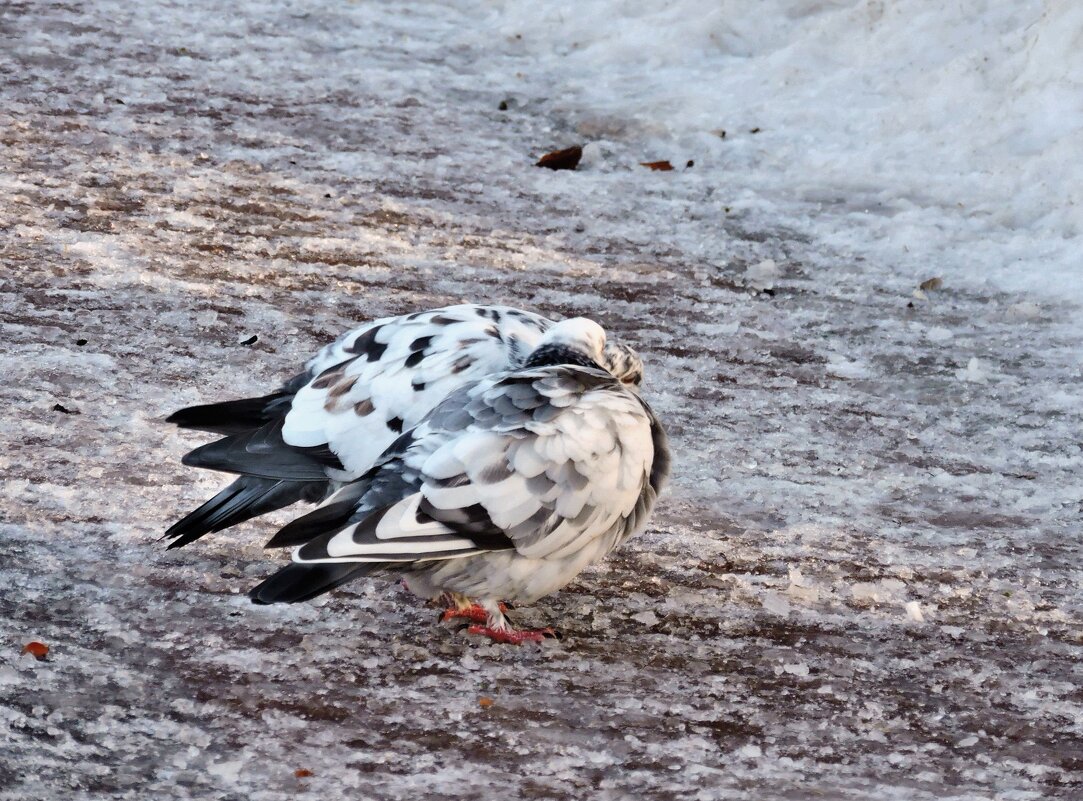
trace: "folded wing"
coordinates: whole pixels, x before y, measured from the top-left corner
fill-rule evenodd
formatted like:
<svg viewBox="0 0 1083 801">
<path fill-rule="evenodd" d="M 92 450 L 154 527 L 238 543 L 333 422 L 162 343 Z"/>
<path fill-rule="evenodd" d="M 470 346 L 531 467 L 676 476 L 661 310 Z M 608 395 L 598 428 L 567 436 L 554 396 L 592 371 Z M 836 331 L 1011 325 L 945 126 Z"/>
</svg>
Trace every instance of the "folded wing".
<svg viewBox="0 0 1083 801">
<path fill-rule="evenodd" d="M 207 534 L 302 500 L 319 500 L 331 490 L 333 483 L 363 474 L 404 429 L 411 428 L 451 391 L 491 373 L 517 365 L 551 322 L 536 315 L 503 307 L 463 305 L 400 317 L 381 319 L 350 332 L 322 350 L 306 365 L 306 371 L 269 396 L 186 408 L 168 418 L 179 426 L 227 434 L 226 438 L 194 450 L 184 458 L 185 464 L 239 474 L 237 481 L 172 526 L 164 536 L 174 539 L 170 547 L 179 547 Z"/>
<path fill-rule="evenodd" d="M 287 527 L 290 536 L 275 539 L 295 542 L 312 535 L 295 553 L 290 572 L 295 585 L 300 566 L 363 562 L 377 569 L 467 558 L 491 551 L 512 550 L 526 559 L 564 559 L 588 549 L 602 557 L 643 523 L 666 475 L 665 437 L 649 408 L 608 373 L 597 369 L 562 366 L 525 370 L 476 383 L 437 407 L 413 432 L 401 452 L 329 499 L 324 506 Z M 271 579 L 252 593 L 261 602 L 277 600 L 268 585 Z M 654 470 L 657 450 L 662 467 Z"/>
<path fill-rule="evenodd" d="M 310 370 L 321 368 L 311 381 L 296 393 L 284 421 L 283 438 L 288 444 L 300 447 L 328 446 L 355 475 L 368 469 L 379 455 L 403 431 L 413 427 L 453 390 L 493 373 L 515 367 L 532 348 L 550 322 L 541 317 L 512 309 L 466 305 L 381 321 L 352 332 L 322 352 L 311 362 Z"/>
</svg>

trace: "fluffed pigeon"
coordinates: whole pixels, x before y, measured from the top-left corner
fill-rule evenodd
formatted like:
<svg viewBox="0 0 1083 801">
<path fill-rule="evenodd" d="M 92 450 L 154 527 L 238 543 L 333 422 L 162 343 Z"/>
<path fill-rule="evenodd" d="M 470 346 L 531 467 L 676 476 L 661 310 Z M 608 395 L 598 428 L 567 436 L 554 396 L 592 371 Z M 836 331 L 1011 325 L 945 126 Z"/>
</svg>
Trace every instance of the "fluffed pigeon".
<svg viewBox="0 0 1083 801">
<path fill-rule="evenodd" d="M 317 353 L 303 371 L 269 396 L 185 408 L 167 418 L 181 427 L 225 434 L 225 438 L 193 450 L 182 459 L 186 465 L 240 474 L 233 483 L 169 528 L 163 536 L 175 548 L 254 517 L 304 500 L 317 503 L 342 484 L 363 474 L 402 431 L 412 428 L 452 391 L 492 373 L 520 365 L 554 322 L 538 315 L 509 307 L 465 304 L 378 320 L 349 332 Z M 608 344 L 598 362 L 628 386 L 636 387 L 642 379 L 642 361 L 628 345 Z"/>
<path fill-rule="evenodd" d="M 456 390 L 413 428 L 401 435 L 362 478 L 345 485 L 316 509 L 280 530 L 269 546 L 299 545 L 290 564 L 251 591 L 257 604 L 308 600 L 361 576 L 379 572 L 399 573 L 413 593 L 428 598 L 444 595 L 478 624 L 470 629 L 500 642 L 539 641 L 545 632 L 511 630 L 499 599 L 529 603 L 562 587 L 643 527 L 668 474 L 670 460 L 664 430 L 645 401 L 599 365 L 604 360 L 605 332 L 594 322 L 578 317 L 551 326 L 520 368 L 493 375 Z"/>
</svg>

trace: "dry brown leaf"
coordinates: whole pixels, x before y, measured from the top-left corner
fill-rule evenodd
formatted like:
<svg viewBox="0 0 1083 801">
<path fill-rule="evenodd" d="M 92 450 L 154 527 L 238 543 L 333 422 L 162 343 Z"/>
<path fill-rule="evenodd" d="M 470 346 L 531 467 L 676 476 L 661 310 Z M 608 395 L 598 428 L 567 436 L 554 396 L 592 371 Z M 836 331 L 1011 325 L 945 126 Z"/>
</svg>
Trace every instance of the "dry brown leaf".
<svg viewBox="0 0 1083 801">
<path fill-rule="evenodd" d="M 577 166 L 582 156 L 582 147 L 577 145 L 562 150 L 551 152 L 545 155 L 537 162 L 535 166 L 547 168 L 553 170 L 574 170 Z"/>
<path fill-rule="evenodd" d="M 674 169 L 671 163 L 667 160 L 661 161 L 640 163 L 640 165 L 648 168 L 654 171 L 671 171 Z"/>
<path fill-rule="evenodd" d="M 24 646 L 21 653 L 24 654 L 30 654 L 39 661 L 45 660 L 49 652 L 49 647 L 43 643 L 36 641 L 31 641 Z"/>
<path fill-rule="evenodd" d="M 487 697 L 483 697 L 479 699 L 479 704 L 483 709 L 487 709 L 491 707 L 494 703 L 494 699 Z"/>
<path fill-rule="evenodd" d="M 314 776 L 314 774 L 311 770 L 302 768 L 294 771 L 295 777 L 300 778 L 306 778 Z"/>
</svg>

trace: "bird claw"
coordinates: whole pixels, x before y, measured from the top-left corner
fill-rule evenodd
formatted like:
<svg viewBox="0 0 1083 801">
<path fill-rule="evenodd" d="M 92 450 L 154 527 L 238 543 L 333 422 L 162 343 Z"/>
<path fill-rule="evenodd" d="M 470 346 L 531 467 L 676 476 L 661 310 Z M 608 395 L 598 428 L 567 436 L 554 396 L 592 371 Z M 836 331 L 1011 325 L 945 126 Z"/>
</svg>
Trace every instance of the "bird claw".
<svg viewBox="0 0 1083 801">
<path fill-rule="evenodd" d="M 449 608 L 442 612 L 439 619 L 441 623 L 459 619 L 465 619 L 477 624 L 485 624 L 488 620 L 488 614 L 486 610 L 479 605 L 475 604 L 468 607 L 461 608 L 455 607 Z M 504 603 L 500 603 L 499 606 L 501 613 L 505 613 L 508 608 Z"/>
<path fill-rule="evenodd" d="M 548 627 L 538 630 L 517 630 L 505 628 L 493 628 L 483 625 L 476 624 L 468 627 L 468 634 L 476 634 L 489 637 L 493 642 L 517 645 L 527 642 L 541 643 L 547 638 L 560 639 L 560 635 L 553 629 Z"/>
</svg>

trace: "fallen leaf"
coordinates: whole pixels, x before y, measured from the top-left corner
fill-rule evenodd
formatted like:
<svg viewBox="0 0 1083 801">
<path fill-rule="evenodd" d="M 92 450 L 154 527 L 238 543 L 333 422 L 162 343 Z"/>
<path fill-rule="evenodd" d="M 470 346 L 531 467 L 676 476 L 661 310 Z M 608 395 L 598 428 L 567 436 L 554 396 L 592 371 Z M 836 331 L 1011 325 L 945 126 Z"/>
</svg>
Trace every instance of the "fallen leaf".
<svg viewBox="0 0 1083 801">
<path fill-rule="evenodd" d="M 311 770 L 302 768 L 294 771 L 295 777 L 300 778 L 306 778 L 314 776 L 314 774 Z"/>
<path fill-rule="evenodd" d="M 30 654 L 39 661 L 45 660 L 49 651 L 49 647 L 43 643 L 38 641 L 31 641 L 24 646 L 21 653 L 24 654 Z"/>
<path fill-rule="evenodd" d="M 671 171 L 674 169 L 671 163 L 667 160 L 661 161 L 640 163 L 640 165 L 648 168 L 654 171 Z"/>
<path fill-rule="evenodd" d="M 580 161 L 582 156 L 582 147 L 577 145 L 565 149 L 552 152 L 545 155 L 537 162 L 535 166 L 547 168 L 553 170 L 574 170 Z"/>
<path fill-rule="evenodd" d="M 483 709 L 487 709 L 491 707 L 494 703 L 494 699 L 487 697 L 483 697 L 479 699 L 479 704 Z"/>
<path fill-rule="evenodd" d="M 941 289 L 943 285 L 943 280 L 939 277 L 934 277 L 923 281 L 919 284 L 919 288 L 923 291 L 933 291 Z"/>
</svg>

